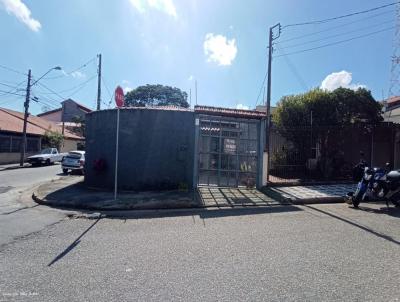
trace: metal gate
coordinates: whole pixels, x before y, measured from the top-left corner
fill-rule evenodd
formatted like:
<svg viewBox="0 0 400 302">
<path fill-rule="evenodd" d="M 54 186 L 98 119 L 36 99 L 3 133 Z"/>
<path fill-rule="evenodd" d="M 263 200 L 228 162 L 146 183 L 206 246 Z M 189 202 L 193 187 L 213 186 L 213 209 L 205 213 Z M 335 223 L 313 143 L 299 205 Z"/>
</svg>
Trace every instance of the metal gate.
<svg viewBox="0 0 400 302">
<path fill-rule="evenodd" d="M 199 116 L 199 122 L 198 163 L 198 185 L 203 186 L 234 187 L 246 186 L 247 187 L 255 187 L 257 178 L 257 172 L 259 141 L 259 121 L 215 116 Z"/>
</svg>

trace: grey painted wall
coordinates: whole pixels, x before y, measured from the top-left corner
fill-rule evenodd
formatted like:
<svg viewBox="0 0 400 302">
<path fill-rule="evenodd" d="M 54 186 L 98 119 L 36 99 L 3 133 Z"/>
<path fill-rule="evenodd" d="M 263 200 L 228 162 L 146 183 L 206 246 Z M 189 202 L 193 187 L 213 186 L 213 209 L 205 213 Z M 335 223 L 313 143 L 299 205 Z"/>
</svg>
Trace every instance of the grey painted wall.
<svg viewBox="0 0 400 302">
<path fill-rule="evenodd" d="M 181 184 L 186 184 L 189 188 L 193 188 L 194 149 L 195 133 L 194 112 L 145 109 L 133 109 L 125 108 L 120 110 L 119 162 L 118 181 L 120 189 L 133 190 L 175 189 Z M 116 128 L 117 109 L 93 112 L 86 115 L 86 152 L 85 181 L 87 185 L 96 187 L 113 188 L 114 184 Z M 93 162 L 98 159 L 104 159 L 106 163 L 106 169 L 101 172 L 95 171 Z"/>
<path fill-rule="evenodd" d="M 68 99 L 64 101 L 63 100 L 62 105 L 63 109 L 61 122 L 73 122 L 75 117 L 79 117 L 85 119 L 85 116 L 86 112 L 79 107 L 77 103 L 70 99 Z"/>
</svg>

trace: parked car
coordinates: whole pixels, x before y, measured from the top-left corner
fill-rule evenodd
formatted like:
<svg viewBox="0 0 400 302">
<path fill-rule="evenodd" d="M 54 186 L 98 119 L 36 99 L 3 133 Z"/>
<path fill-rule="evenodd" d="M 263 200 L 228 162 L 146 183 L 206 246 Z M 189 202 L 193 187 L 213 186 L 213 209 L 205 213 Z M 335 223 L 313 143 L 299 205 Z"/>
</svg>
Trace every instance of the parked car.
<svg viewBox="0 0 400 302">
<path fill-rule="evenodd" d="M 63 173 L 66 174 L 70 171 L 78 171 L 82 174 L 84 173 L 85 153 L 85 151 L 70 151 L 63 159 L 61 163 Z"/>
<path fill-rule="evenodd" d="M 58 148 L 46 148 L 41 151 L 40 154 L 34 155 L 27 158 L 27 160 L 32 166 L 47 165 L 53 164 L 56 162 L 60 162 L 65 154 L 59 153 L 57 149 Z"/>
</svg>

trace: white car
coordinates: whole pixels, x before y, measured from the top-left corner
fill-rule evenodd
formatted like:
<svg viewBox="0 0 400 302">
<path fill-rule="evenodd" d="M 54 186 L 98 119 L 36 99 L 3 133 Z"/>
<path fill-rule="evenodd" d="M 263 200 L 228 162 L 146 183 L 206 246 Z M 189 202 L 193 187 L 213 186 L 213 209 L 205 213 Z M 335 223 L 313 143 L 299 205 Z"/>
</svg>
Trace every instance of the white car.
<svg viewBox="0 0 400 302">
<path fill-rule="evenodd" d="M 70 151 L 62 160 L 61 164 L 63 173 L 66 174 L 70 171 L 78 171 L 82 174 L 84 173 L 85 155 L 85 151 Z"/>
<path fill-rule="evenodd" d="M 57 149 L 58 148 L 46 148 L 41 151 L 40 154 L 34 155 L 27 158 L 27 161 L 33 166 L 45 165 L 49 165 L 54 163 L 56 162 L 60 162 L 65 154 L 59 153 Z"/>
</svg>

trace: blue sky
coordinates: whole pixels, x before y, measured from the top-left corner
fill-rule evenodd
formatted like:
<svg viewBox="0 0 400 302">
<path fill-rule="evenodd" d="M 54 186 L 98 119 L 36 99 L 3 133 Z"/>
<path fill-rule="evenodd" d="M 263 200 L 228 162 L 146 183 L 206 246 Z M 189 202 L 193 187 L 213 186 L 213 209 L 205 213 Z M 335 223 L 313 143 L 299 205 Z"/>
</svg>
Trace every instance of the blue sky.
<svg viewBox="0 0 400 302">
<path fill-rule="evenodd" d="M 106 109 L 111 99 L 106 87 L 112 92 L 118 84 L 127 90 L 145 84 L 161 84 L 175 86 L 187 92 L 192 89 L 192 106 L 194 101 L 194 79 L 198 84 L 198 104 L 215 106 L 254 108 L 257 102 L 262 103 L 262 82 L 266 73 L 268 28 L 278 22 L 284 26 L 289 24 L 333 17 L 387 4 L 393 1 L 363 0 L 343 0 L 331 1 L 309 0 L 247 0 L 120 0 L 116 1 L 80 0 L 58 1 L 0 0 L 0 65 L 25 73 L 31 67 L 34 77 L 38 78 L 50 68 L 59 65 L 64 71 L 53 71 L 39 82 L 46 86 L 35 85 L 33 92 L 43 103 L 32 103 L 31 112 L 36 114 L 42 111 L 44 102 L 54 108 L 64 98 L 70 97 L 94 109 L 97 90 L 96 73 L 96 54 L 101 53 L 103 57 L 102 107 Z M 342 86 L 354 88 L 364 86 L 371 90 L 377 100 L 388 94 L 393 40 L 395 20 L 394 5 L 374 12 L 323 24 L 284 28 L 274 55 L 288 53 L 379 31 L 371 36 L 317 50 L 273 58 L 272 103 L 276 103 L 284 95 L 302 92 L 308 89 L 321 86 L 328 89 Z M 11 87 L 25 80 L 23 75 L 0 67 L 0 91 L 9 91 Z M 23 96 L 0 93 L 0 106 L 22 111 Z M 74 73 L 70 73 L 88 61 L 87 65 Z M 285 42 L 286 40 L 310 34 L 305 37 Z M 319 40 L 308 44 L 296 46 L 296 44 Z M 325 31 L 318 34 L 311 33 Z"/>
</svg>

